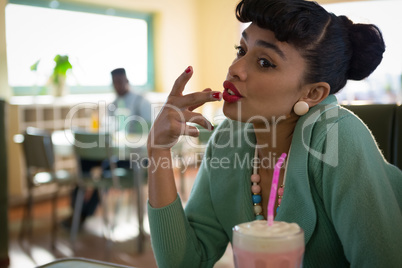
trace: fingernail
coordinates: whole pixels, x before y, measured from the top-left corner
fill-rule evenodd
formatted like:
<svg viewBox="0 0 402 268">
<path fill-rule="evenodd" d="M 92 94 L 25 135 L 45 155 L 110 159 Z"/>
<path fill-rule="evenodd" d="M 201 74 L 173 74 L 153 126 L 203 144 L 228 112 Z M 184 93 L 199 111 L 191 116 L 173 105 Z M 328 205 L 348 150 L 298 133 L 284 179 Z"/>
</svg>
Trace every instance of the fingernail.
<svg viewBox="0 0 402 268">
<path fill-rule="evenodd" d="M 191 72 L 191 66 L 187 67 L 188 68 L 184 71 L 187 73 Z"/>
<path fill-rule="evenodd" d="M 212 97 L 216 99 L 221 100 L 221 93 L 220 92 L 216 92 L 212 94 Z"/>
</svg>

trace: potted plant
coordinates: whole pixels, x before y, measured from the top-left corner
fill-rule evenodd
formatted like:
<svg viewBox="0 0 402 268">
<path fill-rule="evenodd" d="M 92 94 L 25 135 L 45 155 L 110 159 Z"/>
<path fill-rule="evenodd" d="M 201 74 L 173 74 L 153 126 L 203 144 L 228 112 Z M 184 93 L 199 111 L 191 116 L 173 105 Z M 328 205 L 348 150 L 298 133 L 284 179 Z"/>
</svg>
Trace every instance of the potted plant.
<svg viewBox="0 0 402 268">
<path fill-rule="evenodd" d="M 53 71 L 50 77 L 48 82 L 49 82 L 53 90 L 53 95 L 57 97 L 62 96 L 66 94 L 66 88 L 65 84 L 68 71 L 68 70 L 72 69 L 72 66 L 69 60 L 69 56 L 67 55 L 61 55 L 57 54 L 54 58 L 55 65 L 53 69 Z M 39 60 L 31 66 L 31 70 L 33 71 L 37 71 L 38 65 L 41 61 Z"/>
</svg>

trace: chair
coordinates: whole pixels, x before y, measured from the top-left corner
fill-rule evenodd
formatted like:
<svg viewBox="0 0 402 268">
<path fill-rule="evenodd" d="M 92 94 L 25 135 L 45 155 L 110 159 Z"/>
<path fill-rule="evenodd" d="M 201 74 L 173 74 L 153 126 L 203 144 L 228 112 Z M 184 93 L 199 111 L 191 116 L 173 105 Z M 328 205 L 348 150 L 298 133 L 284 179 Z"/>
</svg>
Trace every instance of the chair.
<svg viewBox="0 0 402 268">
<path fill-rule="evenodd" d="M 399 105 L 396 109 L 395 125 L 394 140 L 394 164 L 400 168 L 402 171 L 402 105 Z"/>
<path fill-rule="evenodd" d="M 387 160 L 389 162 L 394 164 L 394 160 L 392 155 L 393 149 L 394 125 L 396 105 L 394 104 L 373 104 L 371 105 L 345 105 L 345 109 L 346 108 L 350 110 L 358 116 L 368 127 L 371 131 L 377 142 L 379 147 L 383 152 L 384 156 Z"/>
<path fill-rule="evenodd" d="M 24 214 L 19 235 L 19 240 L 22 241 L 26 233 L 30 239 L 32 232 L 32 219 L 33 193 L 35 189 L 43 185 L 50 184 L 56 184 L 56 189 L 53 194 L 52 201 L 52 224 L 51 247 L 54 251 L 55 247 L 55 243 L 57 228 L 57 204 L 60 187 L 65 186 L 69 186 L 75 183 L 75 176 L 66 170 L 55 170 L 55 158 L 51 134 L 45 130 L 31 127 L 28 127 L 23 135 L 20 141 L 16 140 L 17 143 L 22 143 L 26 167 L 26 179 L 28 191 L 28 196 L 24 210 Z"/>
<path fill-rule="evenodd" d="M 105 226 L 108 228 L 109 233 L 107 239 L 111 242 L 111 230 L 115 224 L 110 225 L 107 216 L 107 207 L 104 199 L 104 194 L 109 188 L 124 189 L 131 189 L 135 187 L 134 175 L 131 169 L 121 168 L 116 168 L 116 158 L 114 154 L 114 150 L 111 144 L 111 135 L 103 133 L 76 130 L 74 133 L 74 149 L 77 161 L 78 173 L 78 190 L 75 203 L 70 239 L 73 247 L 74 248 L 79 225 L 84 198 L 85 190 L 88 188 L 98 189 L 99 193 L 100 201 L 103 211 L 103 218 Z M 98 169 L 102 172 L 83 173 L 81 166 L 81 160 L 88 160 L 101 163 L 101 162 L 106 160 L 109 164 L 110 170 L 102 169 L 99 165 Z M 139 251 L 142 251 L 142 242 Z M 116 205 L 116 210 L 119 208 Z"/>
<path fill-rule="evenodd" d="M 182 199 L 186 198 L 185 172 L 189 166 L 194 166 L 194 167 L 198 166 L 201 161 L 206 148 L 208 142 L 210 138 L 214 131 L 208 130 L 200 126 L 196 125 L 199 131 L 199 135 L 197 138 L 197 144 L 185 144 L 182 141 L 177 143 L 173 146 L 172 150 L 177 156 L 180 161 L 178 161 L 179 174 L 180 184 L 180 191 Z M 190 154 L 189 159 L 184 161 L 185 158 L 189 156 L 187 155 Z"/>
</svg>

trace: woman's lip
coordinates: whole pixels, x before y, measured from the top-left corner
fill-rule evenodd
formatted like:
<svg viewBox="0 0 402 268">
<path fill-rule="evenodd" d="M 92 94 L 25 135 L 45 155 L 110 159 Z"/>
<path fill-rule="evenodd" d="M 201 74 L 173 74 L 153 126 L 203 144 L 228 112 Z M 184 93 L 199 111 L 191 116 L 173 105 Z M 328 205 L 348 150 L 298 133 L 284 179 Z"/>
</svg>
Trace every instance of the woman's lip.
<svg viewBox="0 0 402 268">
<path fill-rule="evenodd" d="M 234 85 L 234 84 L 226 80 L 223 85 L 223 86 L 226 90 L 229 89 L 237 96 L 239 97 L 243 97 L 239 92 L 235 86 Z"/>
<path fill-rule="evenodd" d="M 223 98 L 226 102 L 231 103 L 233 103 L 238 101 L 242 98 L 240 97 L 235 95 L 231 95 L 228 93 L 228 89 L 225 89 L 223 93 Z"/>
<path fill-rule="evenodd" d="M 225 81 L 223 85 L 224 89 L 225 89 L 223 93 L 223 99 L 227 102 L 231 103 L 236 102 L 239 100 L 243 97 L 238 91 L 234 85 L 234 84 L 228 81 Z M 232 95 L 228 93 L 229 88 L 235 95 Z"/>
</svg>

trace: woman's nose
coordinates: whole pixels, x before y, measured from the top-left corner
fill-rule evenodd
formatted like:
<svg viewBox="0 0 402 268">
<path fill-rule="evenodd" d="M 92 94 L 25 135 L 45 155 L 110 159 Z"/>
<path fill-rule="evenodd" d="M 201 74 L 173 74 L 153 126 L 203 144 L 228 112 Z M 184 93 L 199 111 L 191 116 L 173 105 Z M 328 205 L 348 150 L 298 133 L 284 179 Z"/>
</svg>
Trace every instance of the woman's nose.
<svg viewBox="0 0 402 268">
<path fill-rule="evenodd" d="M 246 65 L 246 61 L 245 57 L 242 57 L 242 58 L 234 60 L 229 68 L 228 73 L 230 77 L 239 79 L 240 81 L 244 81 L 247 77 Z"/>
</svg>

